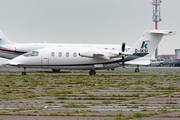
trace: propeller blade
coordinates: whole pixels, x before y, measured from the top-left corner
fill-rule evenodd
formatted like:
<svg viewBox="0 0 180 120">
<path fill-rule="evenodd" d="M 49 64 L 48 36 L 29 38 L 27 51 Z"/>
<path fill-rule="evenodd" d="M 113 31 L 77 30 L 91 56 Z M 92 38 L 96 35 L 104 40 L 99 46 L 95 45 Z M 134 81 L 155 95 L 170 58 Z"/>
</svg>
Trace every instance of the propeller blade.
<svg viewBox="0 0 180 120">
<path fill-rule="evenodd" d="M 125 50 L 125 43 L 123 43 L 122 46 L 122 52 L 126 51 Z"/>
<path fill-rule="evenodd" d="M 125 60 L 124 53 L 122 55 L 122 64 L 124 68 L 125 63 L 124 65 Z M 123 43 L 122 46 L 122 52 L 126 51 L 125 50 L 125 43 Z"/>
<path fill-rule="evenodd" d="M 123 55 L 122 58 L 122 65 L 124 66 L 125 59 Z"/>
</svg>

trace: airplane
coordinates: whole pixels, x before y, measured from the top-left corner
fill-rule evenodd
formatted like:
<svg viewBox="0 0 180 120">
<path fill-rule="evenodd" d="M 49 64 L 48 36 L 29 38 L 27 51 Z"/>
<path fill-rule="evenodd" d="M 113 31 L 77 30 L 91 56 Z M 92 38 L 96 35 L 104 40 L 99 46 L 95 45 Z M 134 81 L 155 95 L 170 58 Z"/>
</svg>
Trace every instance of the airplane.
<svg viewBox="0 0 180 120">
<path fill-rule="evenodd" d="M 10 41 L 3 33 L 4 32 L 0 31 L 0 57 L 8 59 L 12 59 L 18 56 L 31 51 L 42 48 L 55 47 L 79 47 L 94 48 L 111 50 L 119 50 L 121 49 L 121 45 L 115 44 L 83 44 L 75 44 L 59 43 L 45 43 L 47 42 L 41 43 L 19 43 Z M 58 72 L 61 70 L 59 69 L 52 69 L 53 72 Z M 125 51 L 127 51 L 131 48 L 128 46 L 126 46 Z"/>
<path fill-rule="evenodd" d="M 175 34 L 175 32 L 170 30 L 149 30 L 145 31 L 143 36 L 134 44 L 128 52 L 125 51 L 125 43 L 122 44 L 122 50 L 110 50 L 94 48 L 78 47 L 62 47 L 44 48 L 35 50 L 19 56 L 5 63 L 7 65 L 18 67 L 19 68 L 23 66 L 24 70 L 21 75 L 26 75 L 26 68 L 37 68 L 58 69 L 82 70 L 90 70 L 88 74 L 93 75 L 97 74 L 95 70 L 103 69 L 107 69 L 119 67 L 124 67 L 125 64 L 133 64 L 137 65 L 137 66 L 136 70 L 139 71 L 138 65 L 145 65 L 150 64 L 150 60 L 154 52 L 154 51 L 161 40 L 163 36 Z"/>
</svg>

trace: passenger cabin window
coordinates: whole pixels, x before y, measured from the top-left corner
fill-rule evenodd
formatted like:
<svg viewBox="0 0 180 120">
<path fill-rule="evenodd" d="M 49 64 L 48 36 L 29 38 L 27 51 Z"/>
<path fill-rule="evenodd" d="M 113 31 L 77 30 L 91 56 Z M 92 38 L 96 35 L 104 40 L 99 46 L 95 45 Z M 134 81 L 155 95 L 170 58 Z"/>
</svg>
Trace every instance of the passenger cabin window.
<svg viewBox="0 0 180 120">
<path fill-rule="evenodd" d="M 55 53 L 53 52 L 52 51 L 51 56 L 54 57 Z"/>
<path fill-rule="evenodd" d="M 59 52 L 59 57 L 63 56 L 62 55 L 62 52 Z"/>
<path fill-rule="evenodd" d="M 112 50 L 115 50 L 115 48 L 112 48 Z"/>
<path fill-rule="evenodd" d="M 67 52 L 66 55 L 66 57 L 69 57 L 69 52 Z"/>
<path fill-rule="evenodd" d="M 22 56 L 28 57 L 33 56 L 38 56 L 39 52 L 35 51 L 30 52 L 26 53 Z"/>
<path fill-rule="evenodd" d="M 73 56 L 76 57 L 78 55 L 75 53 L 73 53 Z"/>
</svg>

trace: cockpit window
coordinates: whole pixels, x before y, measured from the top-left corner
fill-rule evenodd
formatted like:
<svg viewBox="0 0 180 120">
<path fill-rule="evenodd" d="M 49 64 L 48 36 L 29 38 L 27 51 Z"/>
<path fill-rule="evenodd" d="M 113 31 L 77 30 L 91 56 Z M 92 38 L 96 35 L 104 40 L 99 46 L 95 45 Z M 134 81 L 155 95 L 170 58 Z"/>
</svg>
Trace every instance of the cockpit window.
<svg viewBox="0 0 180 120">
<path fill-rule="evenodd" d="M 38 56 L 39 52 L 35 51 L 30 52 L 24 54 L 25 57 L 34 56 Z"/>
</svg>

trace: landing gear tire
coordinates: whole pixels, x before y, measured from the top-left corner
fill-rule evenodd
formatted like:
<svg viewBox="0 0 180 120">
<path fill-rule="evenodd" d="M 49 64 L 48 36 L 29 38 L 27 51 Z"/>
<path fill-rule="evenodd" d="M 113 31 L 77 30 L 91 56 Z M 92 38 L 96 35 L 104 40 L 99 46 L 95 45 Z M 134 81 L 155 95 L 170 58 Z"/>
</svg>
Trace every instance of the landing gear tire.
<svg viewBox="0 0 180 120">
<path fill-rule="evenodd" d="M 56 73 L 60 72 L 60 69 L 52 69 L 53 72 L 58 72 Z"/>
<path fill-rule="evenodd" d="M 97 74 L 96 73 L 96 71 L 94 70 L 90 70 L 89 72 L 90 76 L 93 75 Z"/>
<path fill-rule="evenodd" d="M 139 67 L 139 65 L 137 65 L 137 67 L 134 72 L 140 72 Z"/>
<path fill-rule="evenodd" d="M 139 68 L 137 68 L 136 67 L 135 72 L 140 72 Z"/>
<path fill-rule="evenodd" d="M 26 75 L 26 72 L 22 72 L 22 75 Z"/>
</svg>

